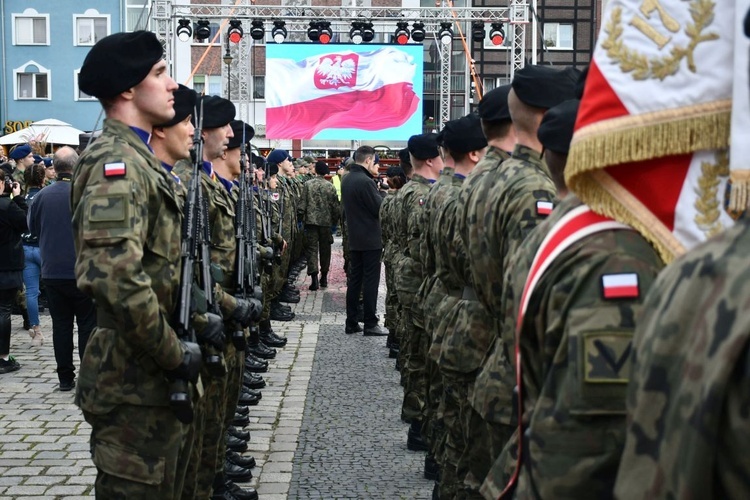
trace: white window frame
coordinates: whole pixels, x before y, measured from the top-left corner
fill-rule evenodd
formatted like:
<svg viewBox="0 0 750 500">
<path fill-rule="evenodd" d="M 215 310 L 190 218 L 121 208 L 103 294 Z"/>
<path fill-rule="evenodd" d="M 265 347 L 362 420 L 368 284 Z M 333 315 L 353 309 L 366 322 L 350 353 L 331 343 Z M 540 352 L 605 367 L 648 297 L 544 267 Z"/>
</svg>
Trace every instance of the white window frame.
<svg viewBox="0 0 750 500">
<path fill-rule="evenodd" d="M 126 0 L 125 5 L 125 23 L 126 31 L 133 32 L 137 27 L 130 26 L 128 25 L 129 17 L 129 11 L 138 9 L 139 13 L 139 17 L 142 11 L 148 11 L 151 6 L 151 0 L 140 0 L 140 3 L 136 4 L 132 4 Z M 148 30 L 150 29 L 150 21 L 147 20 L 147 22 L 145 26 L 138 28 Z M 148 19 L 145 15 L 143 19 Z"/>
<path fill-rule="evenodd" d="M 88 102 L 97 101 L 97 98 L 92 96 L 84 97 L 79 94 L 84 92 L 80 90 L 78 82 L 81 68 L 79 68 L 74 70 L 74 95 L 73 97 L 75 101 Z"/>
<path fill-rule="evenodd" d="M 53 100 L 51 94 L 52 88 L 51 81 L 52 77 L 50 69 L 46 68 L 32 60 L 13 70 L 14 100 L 47 101 Z M 29 66 L 36 66 L 38 70 L 36 73 L 42 73 L 47 75 L 47 97 L 40 98 L 35 96 L 31 97 L 24 97 L 20 96 L 19 81 L 19 75 L 31 73 L 27 70 Z M 36 87 L 33 92 L 36 94 Z"/>
<path fill-rule="evenodd" d="M 12 14 L 12 33 L 13 45 L 30 46 L 50 46 L 50 18 L 49 14 L 40 14 L 35 9 L 29 8 L 20 14 Z M 17 24 L 18 21 L 25 19 L 45 19 L 45 43 L 21 43 L 18 41 Z"/>
<path fill-rule="evenodd" d="M 573 23 L 563 23 L 545 22 L 544 25 L 542 34 L 547 50 L 574 50 L 575 44 L 575 29 Z M 570 27 L 571 33 L 571 45 L 568 47 L 564 47 L 560 46 L 560 26 L 565 26 Z M 546 37 L 548 27 L 551 28 L 555 27 L 555 39 Z M 548 44 L 551 39 L 553 45 Z"/>
<path fill-rule="evenodd" d="M 104 36 L 111 34 L 111 16 L 108 14 L 100 14 L 96 9 L 89 9 L 82 14 L 73 14 L 73 42 L 74 46 L 92 46 L 99 40 L 95 39 L 89 43 L 83 43 L 80 41 L 79 28 L 78 24 L 79 20 L 91 20 L 91 24 L 92 34 L 95 35 L 94 22 L 95 19 L 104 19 L 106 22 L 106 31 Z"/>
<path fill-rule="evenodd" d="M 207 95 L 215 95 L 222 96 L 225 91 L 224 84 L 225 84 L 224 79 L 221 74 L 217 75 L 202 74 L 198 75 L 194 75 L 191 87 L 195 90 L 196 82 L 196 78 L 203 81 L 199 83 L 203 85 L 203 89 L 199 90 L 197 88 L 195 92 L 204 93 Z M 216 92 L 211 93 L 211 88 L 213 85 Z"/>
</svg>

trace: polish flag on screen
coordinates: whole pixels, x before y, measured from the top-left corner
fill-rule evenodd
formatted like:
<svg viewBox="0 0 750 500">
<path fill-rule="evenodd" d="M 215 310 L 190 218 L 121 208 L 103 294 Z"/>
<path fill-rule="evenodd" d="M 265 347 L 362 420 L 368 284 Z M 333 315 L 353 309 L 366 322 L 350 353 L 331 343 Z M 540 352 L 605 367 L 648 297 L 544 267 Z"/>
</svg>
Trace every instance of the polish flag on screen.
<svg viewBox="0 0 750 500">
<path fill-rule="evenodd" d="M 418 68 L 410 55 L 395 48 L 386 47 L 369 52 L 357 53 L 346 50 L 313 56 L 300 61 L 280 58 L 268 58 L 266 62 L 266 136 L 270 139 L 311 139 L 322 130 L 330 128 L 350 128 L 371 131 L 401 126 L 418 110 L 419 98 L 414 92 L 412 82 Z"/>
<path fill-rule="evenodd" d="M 589 71 L 566 167 L 566 178 L 569 188 L 596 212 L 634 227 L 652 243 L 666 262 L 734 223 L 724 206 L 725 188 L 734 164 L 747 162 L 747 154 L 736 154 L 738 142 L 733 141 L 731 155 L 727 153 L 732 115 L 750 118 L 747 108 L 738 112 L 732 94 L 747 96 L 747 40 L 741 29 L 747 6 L 739 9 L 738 4 L 748 1 L 716 2 L 705 0 L 662 0 L 650 3 L 639 0 L 608 0 L 602 15 L 602 25 Z M 745 56 L 745 62 L 737 66 L 737 56 Z M 743 48 L 735 49 L 735 42 L 742 42 Z"/>
</svg>

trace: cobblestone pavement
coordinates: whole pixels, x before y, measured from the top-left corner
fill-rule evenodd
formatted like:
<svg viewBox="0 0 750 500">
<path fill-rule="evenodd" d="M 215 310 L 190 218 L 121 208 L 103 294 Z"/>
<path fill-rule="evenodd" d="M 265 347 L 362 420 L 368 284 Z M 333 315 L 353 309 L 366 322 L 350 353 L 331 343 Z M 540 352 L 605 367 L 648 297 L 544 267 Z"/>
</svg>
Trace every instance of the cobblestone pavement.
<svg viewBox="0 0 750 500">
<path fill-rule="evenodd" d="M 392 359 L 388 360 L 383 338 L 343 334 L 345 286 L 340 241 L 337 237 L 328 290 L 309 293 L 304 274 L 300 277 L 301 302 L 293 306 L 297 316 L 294 321 L 274 324 L 274 330 L 290 340 L 269 365 L 269 371 L 263 375 L 268 384 L 259 405 L 251 408 L 249 453 L 258 460 L 250 485 L 257 488 L 262 500 L 294 498 L 430 498 L 432 484 L 421 477 L 424 455 L 405 450 L 407 426 L 399 420 L 402 393 Z M 92 497 L 96 471 L 90 459 L 88 443 L 90 428 L 83 420 L 80 410 L 72 404 L 73 394 L 58 391 L 49 315 L 41 314 L 41 326 L 48 338 L 42 347 L 32 347 L 28 334 L 21 328 L 21 317 L 13 316 L 12 353 L 23 367 L 19 371 L 0 375 L 0 498 L 75 499 Z M 384 289 L 381 283 L 380 311 Z"/>
</svg>

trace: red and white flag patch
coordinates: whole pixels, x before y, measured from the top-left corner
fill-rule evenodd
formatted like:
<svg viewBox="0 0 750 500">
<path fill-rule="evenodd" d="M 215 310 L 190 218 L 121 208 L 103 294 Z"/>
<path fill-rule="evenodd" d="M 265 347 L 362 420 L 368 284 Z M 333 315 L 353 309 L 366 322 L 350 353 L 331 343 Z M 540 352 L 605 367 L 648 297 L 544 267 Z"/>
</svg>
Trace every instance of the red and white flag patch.
<svg viewBox="0 0 750 500">
<path fill-rule="evenodd" d="M 543 216 L 549 215 L 552 211 L 554 207 L 553 203 L 548 201 L 536 201 L 536 207 L 537 215 L 545 215 Z"/>
<path fill-rule="evenodd" d="M 639 287 L 639 281 L 637 273 L 623 273 L 619 274 L 614 274 L 602 275 L 602 293 L 604 299 L 638 298 L 640 294 Z"/>
<path fill-rule="evenodd" d="M 115 163 L 110 163 L 104 164 L 104 177 L 123 176 L 126 174 L 126 166 L 124 162 L 117 162 Z"/>
</svg>

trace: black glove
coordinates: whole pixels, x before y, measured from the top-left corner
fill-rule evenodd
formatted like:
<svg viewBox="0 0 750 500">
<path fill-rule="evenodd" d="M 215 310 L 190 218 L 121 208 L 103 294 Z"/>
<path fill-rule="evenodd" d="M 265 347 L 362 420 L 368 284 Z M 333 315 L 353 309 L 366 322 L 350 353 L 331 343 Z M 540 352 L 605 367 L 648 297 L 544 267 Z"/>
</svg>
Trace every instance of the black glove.
<svg viewBox="0 0 750 500">
<path fill-rule="evenodd" d="M 178 380 L 187 380 L 196 383 L 199 375 L 202 364 L 202 356 L 200 348 L 197 343 L 180 341 L 184 350 L 182 363 L 173 369 L 166 371 L 166 376 L 171 381 Z"/>
<path fill-rule="evenodd" d="M 224 324 L 222 317 L 216 314 L 210 313 L 205 313 L 207 324 L 201 332 L 196 332 L 197 339 L 202 343 L 212 346 L 221 351 L 223 351 L 225 343 Z"/>
<path fill-rule="evenodd" d="M 239 323 L 244 327 L 248 327 L 251 323 L 259 320 L 262 312 L 262 303 L 258 300 L 254 298 L 245 299 L 237 298 L 237 306 L 231 315 L 230 319 Z"/>
</svg>

